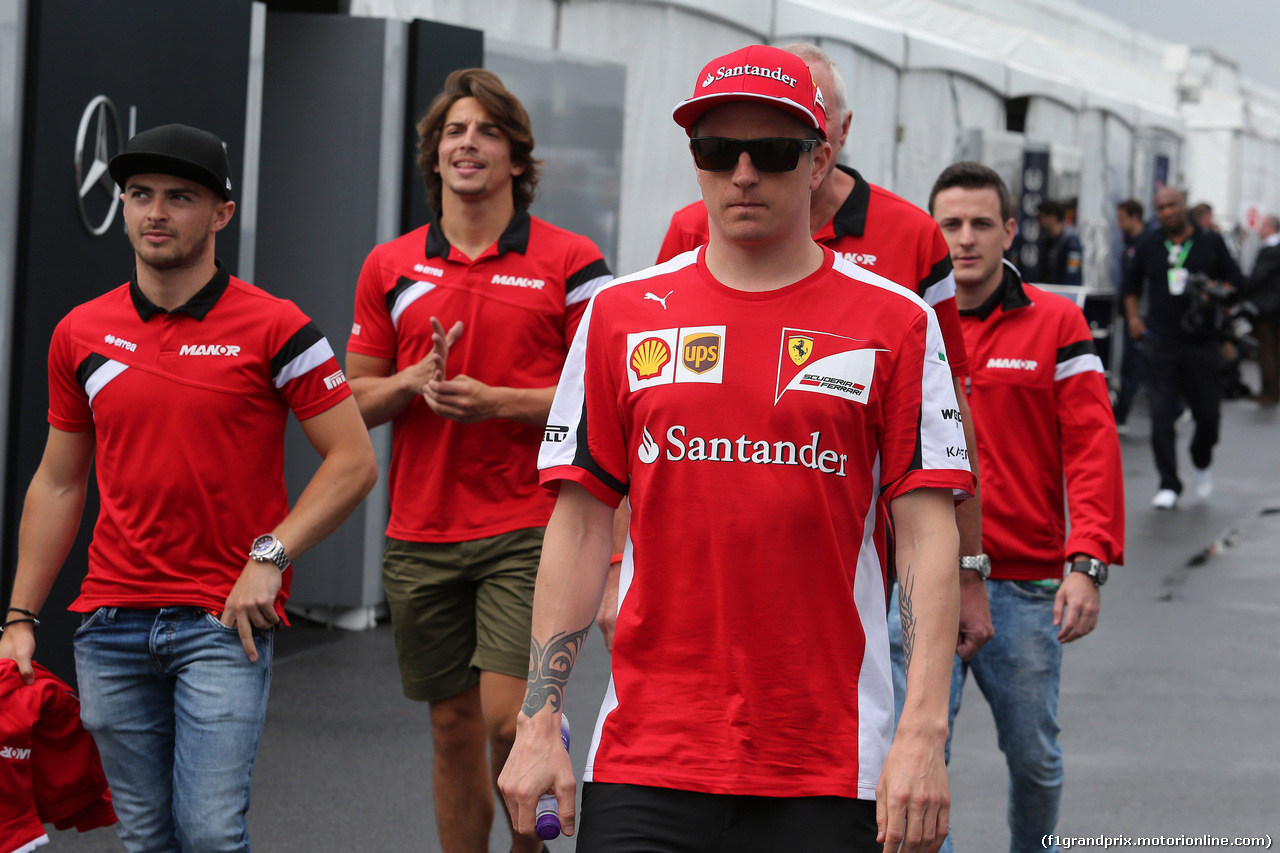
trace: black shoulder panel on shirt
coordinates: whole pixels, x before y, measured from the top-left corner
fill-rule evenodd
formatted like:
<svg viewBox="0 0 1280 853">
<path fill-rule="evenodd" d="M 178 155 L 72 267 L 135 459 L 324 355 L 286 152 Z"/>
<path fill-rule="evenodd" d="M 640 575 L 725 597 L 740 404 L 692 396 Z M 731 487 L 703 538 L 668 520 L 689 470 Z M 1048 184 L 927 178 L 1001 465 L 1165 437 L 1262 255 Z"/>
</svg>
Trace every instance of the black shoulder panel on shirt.
<svg viewBox="0 0 1280 853">
<path fill-rule="evenodd" d="M 588 442 L 587 409 L 586 403 L 584 399 L 581 417 L 579 421 L 577 432 L 577 442 L 573 464 L 593 475 L 602 483 L 619 494 L 625 496 L 628 492 L 627 486 L 602 469 L 595 461 L 590 454 Z"/>
<path fill-rule="evenodd" d="M 395 286 L 386 293 L 385 298 L 388 315 L 392 314 L 396 302 L 400 295 L 407 289 L 413 285 L 419 283 L 417 280 L 402 276 L 398 280 Z"/>
<path fill-rule="evenodd" d="M 323 334 L 313 321 L 309 321 L 289 338 L 276 354 L 272 356 L 270 363 L 270 374 L 273 380 L 284 367 L 312 346 L 324 338 Z"/>
<path fill-rule="evenodd" d="M 918 283 L 918 295 L 923 296 L 928 288 L 941 281 L 953 272 L 953 266 L 948 254 L 933 265 L 925 279 Z"/>
<path fill-rule="evenodd" d="M 1084 355 L 1097 355 L 1097 350 L 1092 340 L 1081 340 L 1062 347 L 1057 350 L 1056 363 L 1060 364 L 1071 359 Z"/>
<path fill-rule="evenodd" d="M 571 293 L 582 285 L 599 277 L 611 275 L 611 272 L 605 260 L 602 258 L 590 263 L 568 277 L 565 284 L 565 294 Z"/>
<path fill-rule="evenodd" d="M 80 364 L 77 368 L 76 372 L 77 380 L 81 387 L 87 389 L 87 384 L 91 376 L 99 369 L 107 363 L 110 359 L 98 353 L 90 353 Z"/>
</svg>

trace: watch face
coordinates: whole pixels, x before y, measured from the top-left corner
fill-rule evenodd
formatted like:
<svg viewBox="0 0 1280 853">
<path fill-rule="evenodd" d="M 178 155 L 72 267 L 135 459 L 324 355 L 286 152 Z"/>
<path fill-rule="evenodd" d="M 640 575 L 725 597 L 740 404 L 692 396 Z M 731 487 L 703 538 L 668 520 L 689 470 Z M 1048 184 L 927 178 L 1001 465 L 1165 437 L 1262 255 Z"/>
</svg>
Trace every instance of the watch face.
<svg viewBox="0 0 1280 853">
<path fill-rule="evenodd" d="M 271 534 L 266 534 L 257 538 L 252 545 L 251 554 L 265 554 L 269 552 L 276 542 L 276 538 Z"/>
</svg>

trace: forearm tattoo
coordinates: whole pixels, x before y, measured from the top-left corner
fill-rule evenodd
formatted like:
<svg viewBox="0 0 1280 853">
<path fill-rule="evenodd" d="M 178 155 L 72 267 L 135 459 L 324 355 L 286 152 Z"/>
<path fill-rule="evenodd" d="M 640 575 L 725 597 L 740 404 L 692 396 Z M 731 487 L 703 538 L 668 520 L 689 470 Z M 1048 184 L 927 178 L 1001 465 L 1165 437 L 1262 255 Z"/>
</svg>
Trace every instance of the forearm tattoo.
<svg viewBox="0 0 1280 853">
<path fill-rule="evenodd" d="M 536 638 L 531 641 L 530 662 L 527 692 L 521 711 L 530 718 L 549 703 L 554 711 L 562 711 L 564 694 L 569 677 L 590 627 L 589 624 L 581 630 L 572 634 L 556 634 L 544 644 L 539 644 Z"/>
<path fill-rule="evenodd" d="M 902 631 L 903 649 L 906 668 L 910 669 L 912 659 L 916 625 L 916 618 L 913 613 L 912 600 L 912 593 L 914 585 L 914 578 L 908 566 L 908 570 L 899 577 L 899 605 Z"/>
</svg>

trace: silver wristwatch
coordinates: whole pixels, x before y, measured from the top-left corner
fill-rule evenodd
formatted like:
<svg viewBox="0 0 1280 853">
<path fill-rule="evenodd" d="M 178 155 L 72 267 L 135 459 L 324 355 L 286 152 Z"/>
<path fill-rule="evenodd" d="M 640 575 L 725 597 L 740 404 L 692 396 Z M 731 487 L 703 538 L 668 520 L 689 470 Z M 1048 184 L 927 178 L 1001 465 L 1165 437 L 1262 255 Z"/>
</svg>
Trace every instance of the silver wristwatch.
<svg viewBox="0 0 1280 853">
<path fill-rule="evenodd" d="M 977 572 L 983 580 L 989 579 L 991 572 L 991 562 L 989 556 L 984 553 L 971 556 L 960 556 L 959 561 L 959 568 L 962 570 L 972 570 Z"/>
<path fill-rule="evenodd" d="M 1108 564 L 1095 558 L 1079 559 L 1071 563 L 1071 572 L 1080 572 L 1089 576 L 1093 581 L 1096 587 L 1100 587 L 1107 582 L 1109 571 Z"/>
<path fill-rule="evenodd" d="M 282 542 L 272 534 L 265 534 L 255 539 L 249 553 L 250 558 L 259 562 L 270 562 L 282 571 L 289 565 L 289 560 Z"/>
</svg>

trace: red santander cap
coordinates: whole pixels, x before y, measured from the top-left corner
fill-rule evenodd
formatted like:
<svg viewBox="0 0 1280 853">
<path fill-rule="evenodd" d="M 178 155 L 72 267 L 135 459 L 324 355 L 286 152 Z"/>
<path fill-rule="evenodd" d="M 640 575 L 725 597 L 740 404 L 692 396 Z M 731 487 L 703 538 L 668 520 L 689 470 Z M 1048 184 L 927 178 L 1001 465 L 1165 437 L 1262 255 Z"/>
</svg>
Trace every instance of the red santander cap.
<svg viewBox="0 0 1280 853">
<path fill-rule="evenodd" d="M 776 47 L 756 44 L 748 46 L 711 61 L 703 69 L 696 83 L 693 96 L 679 103 L 673 111 L 673 119 L 692 137 L 692 127 L 707 111 L 722 104 L 745 101 L 764 103 L 786 111 L 808 126 L 815 128 L 826 139 L 826 116 L 822 93 L 814 82 L 810 69 L 802 58 Z"/>
</svg>

